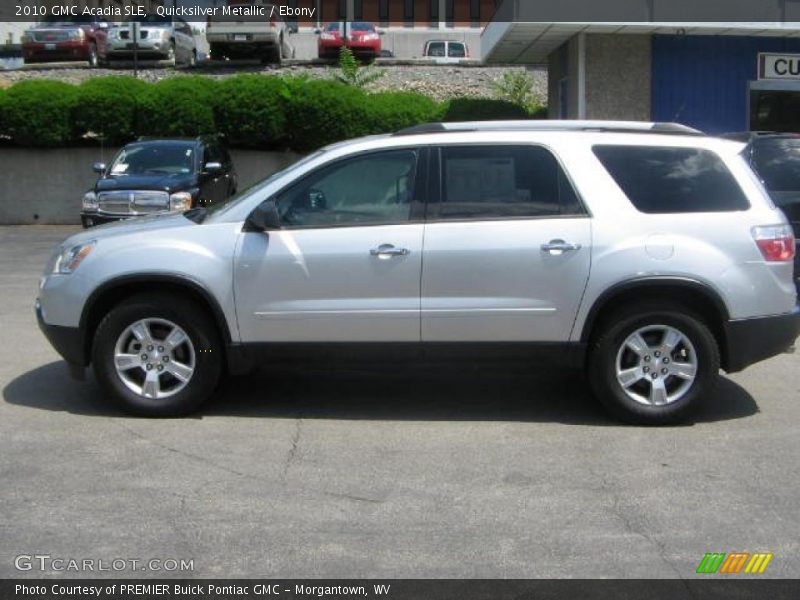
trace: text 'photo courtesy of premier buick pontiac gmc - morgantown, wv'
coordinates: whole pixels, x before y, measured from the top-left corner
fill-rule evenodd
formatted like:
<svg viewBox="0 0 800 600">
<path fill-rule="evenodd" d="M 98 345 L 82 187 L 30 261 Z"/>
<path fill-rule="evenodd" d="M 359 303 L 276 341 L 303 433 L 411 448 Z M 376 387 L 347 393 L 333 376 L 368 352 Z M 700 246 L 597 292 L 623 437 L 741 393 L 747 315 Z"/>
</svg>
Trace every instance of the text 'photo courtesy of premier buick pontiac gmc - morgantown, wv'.
<svg viewBox="0 0 800 600">
<path fill-rule="evenodd" d="M 78 376 L 91 363 L 102 388 L 128 411 L 149 416 L 186 415 L 213 394 L 223 372 L 240 373 L 277 360 L 351 357 L 435 360 L 522 360 L 533 369 L 548 363 L 584 369 L 590 389 L 611 413 L 629 422 L 659 424 L 686 421 L 712 394 L 720 369 L 732 373 L 791 348 L 800 330 L 793 266 L 795 240 L 790 226 L 742 155 L 744 143 L 708 137 L 681 125 L 625 122 L 548 121 L 432 124 L 332 145 L 307 157 L 219 206 L 112 224 L 72 236 L 54 251 L 41 281 L 36 310 L 42 330 Z"/>
</svg>

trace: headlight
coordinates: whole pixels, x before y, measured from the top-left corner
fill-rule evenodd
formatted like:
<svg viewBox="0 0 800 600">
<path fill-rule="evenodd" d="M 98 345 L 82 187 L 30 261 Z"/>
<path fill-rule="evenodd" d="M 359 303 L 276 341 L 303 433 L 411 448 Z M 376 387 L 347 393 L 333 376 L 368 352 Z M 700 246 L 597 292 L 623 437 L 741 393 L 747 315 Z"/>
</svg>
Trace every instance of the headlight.
<svg viewBox="0 0 800 600">
<path fill-rule="evenodd" d="M 170 195 L 170 211 L 178 211 L 180 212 L 188 210 L 192 207 L 192 194 L 189 192 L 178 192 Z"/>
<path fill-rule="evenodd" d="M 90 191 L 85 194 L 82 201 L 82 207 L 84 211 L 97 211 L 99 207 L 96 194 Z"/>
<path fill-rule="evenodd" d="M 53 268 L 53 273 L 66 274 L 72 273 L 91 252 L 96 244 L 96 240 L 90 242 L 65 249 L 58 257 Z"/>
<path fill-rule="evenodd" d="M 79 30 L 70 31 L 69 34 L 69 38 L 72 40 L 83 40 L 85 37 L 85 32 L 81 29 L 77 29 Z"/>
</svg>

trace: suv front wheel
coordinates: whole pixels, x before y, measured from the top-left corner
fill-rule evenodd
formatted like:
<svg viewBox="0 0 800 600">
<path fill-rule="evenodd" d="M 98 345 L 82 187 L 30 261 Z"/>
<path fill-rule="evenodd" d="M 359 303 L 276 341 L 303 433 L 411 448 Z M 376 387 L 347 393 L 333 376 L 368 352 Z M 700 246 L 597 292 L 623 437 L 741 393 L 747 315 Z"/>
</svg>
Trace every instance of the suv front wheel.
<svg viewBox="0 0 800 600">
<path fill-rule="evenodd" d="M 142 294 L 131 298 L 112 309 L 99 324 L 95 336 L 93 348 L 93 364 L 98 380 L 124 410 L 142 416 L 179 416 L 192 412 L 212 394 L 219 380 L 221 371 L 221 348 L 213 322 L 202 309 L 181 297 L 167 294 Z"/>
<path fill-rule="evenodd" d="M 713 392 L 717 382 L 720 365 L 719 351 L 715 338 L 701 318 L 686 309 L 672 306 L 654 304 L 646 306 L 622 309 L 605 321 L 590 351 L 589 362 L 589 379 L 594 393 L 607 409 L 617 417 L 632 423 L 658 425 L 686 421 Z"/>
</svg>

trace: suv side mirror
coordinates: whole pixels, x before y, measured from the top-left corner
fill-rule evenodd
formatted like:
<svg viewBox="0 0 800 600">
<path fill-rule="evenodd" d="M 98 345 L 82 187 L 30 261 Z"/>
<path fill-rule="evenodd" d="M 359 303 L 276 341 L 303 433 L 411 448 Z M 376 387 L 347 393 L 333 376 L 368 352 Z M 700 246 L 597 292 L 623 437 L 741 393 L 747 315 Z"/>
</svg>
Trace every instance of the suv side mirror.
<svg viewBox="0 0 800 600">
<path fill-rule="evenodd" d="M 245 222 L 245 231 L 263 231 L 279 229 L 281 228 L 280 216 L 278 212 L 276 203 L 271 199 L 262 203 L 251 212 Z"/>
<path fill-rule="evenodd" d="M 105 172 L 106 168 L 106 164 L 102 162 L 95 162 L 93 166 L 93 171 L 96 173 L 101 174 Z"/>
<path fill-rule="evenodd" d="M 223 166 L 220 162 L 209 162 L 204 165 L 204 170 L 209 173 L 213 173 L 222 170 Z"/>
</svg>

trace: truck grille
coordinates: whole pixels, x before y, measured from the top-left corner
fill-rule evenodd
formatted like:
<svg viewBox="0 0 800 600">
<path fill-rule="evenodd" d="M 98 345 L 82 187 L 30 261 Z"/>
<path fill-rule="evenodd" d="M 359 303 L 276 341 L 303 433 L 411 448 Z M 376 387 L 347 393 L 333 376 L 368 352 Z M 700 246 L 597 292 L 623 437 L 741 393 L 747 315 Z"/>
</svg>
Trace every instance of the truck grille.
<svg viewBox="0 0 800 600">
<path fill-rule="evenodd" d="M 131 30 L 119 30 L 119 38 L 125 40 L 132 39 Z M 146 39 L 150 36 L 148 30 L 143 30 L 139 29 L 139 39 Z"/>
<path fill-rule="evenodd" d="M 43 31 L 35 31 L 31 32 L 34 41 L 39 43 L 68 41 L 69 37 L 69 31 L 47 30 Z"/>
<path fill-rule="evenodd" d="M 102 192 L 98 194 L 98 212 L 119 215 L 139 215 L 156 213 L 165 211 L 169 209 L 169 196 L 166 192 L 154 191 L 115 191 L 111 192 Z"/>
</svg>

